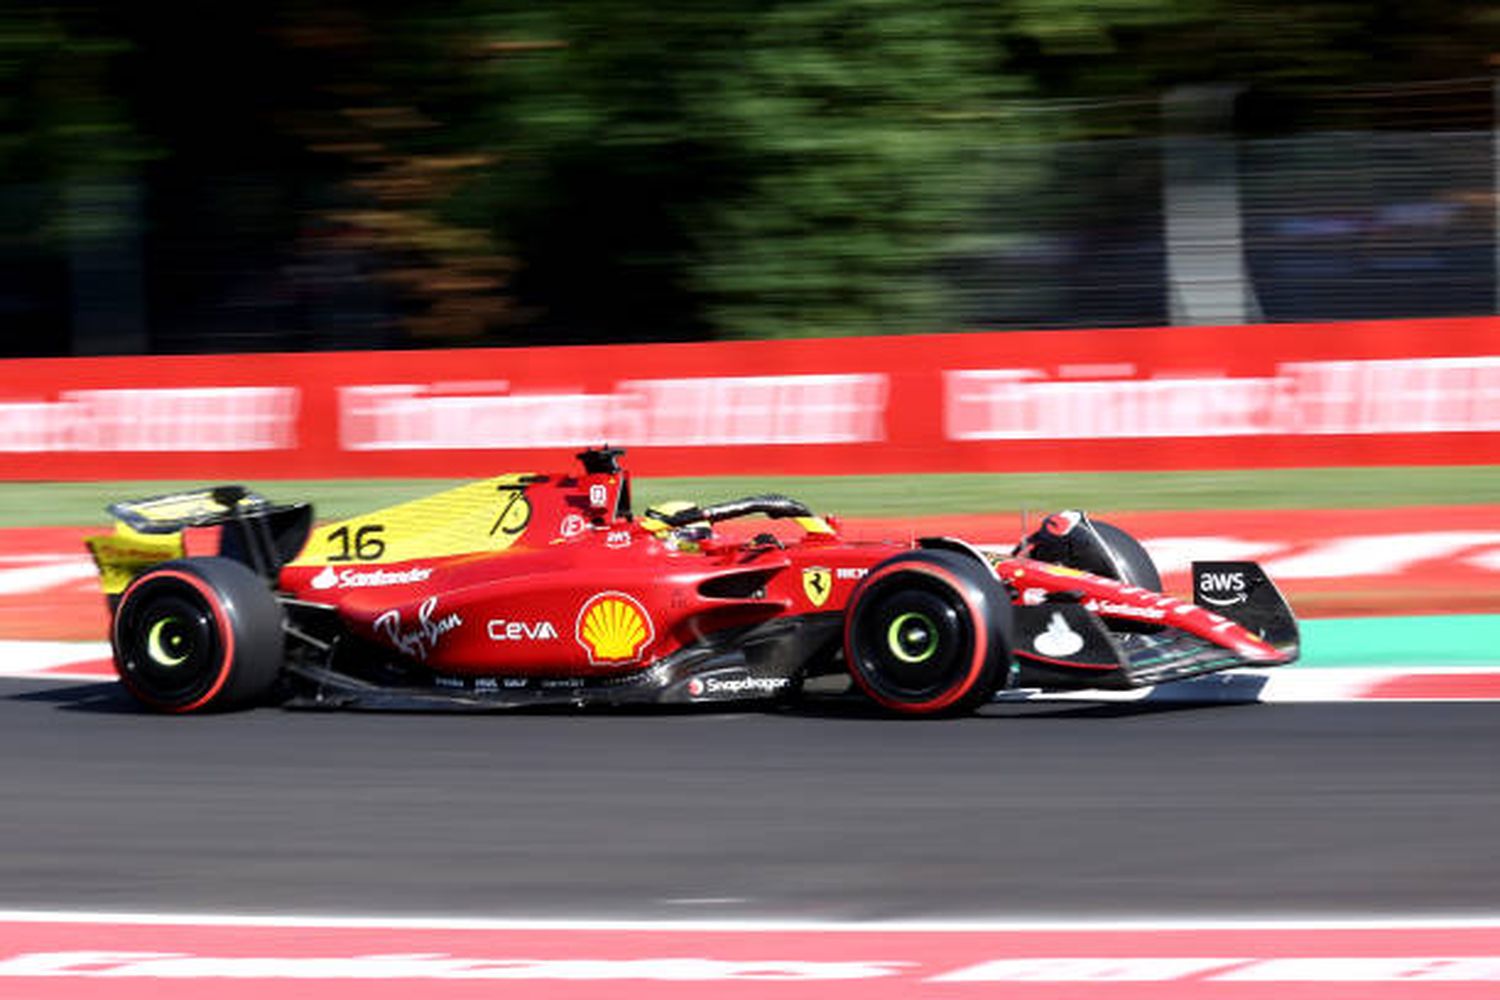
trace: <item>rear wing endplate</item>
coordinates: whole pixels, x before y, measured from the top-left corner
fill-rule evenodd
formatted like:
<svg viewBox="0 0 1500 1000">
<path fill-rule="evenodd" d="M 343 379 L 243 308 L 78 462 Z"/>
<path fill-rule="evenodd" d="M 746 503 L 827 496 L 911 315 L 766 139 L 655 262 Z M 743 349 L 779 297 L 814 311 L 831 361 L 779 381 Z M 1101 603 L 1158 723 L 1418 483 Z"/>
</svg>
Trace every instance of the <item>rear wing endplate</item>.
<svg viewBox="0 0 1500 1000">
<path fill-rule="evenodd" d="M 187 529 L 224 526 L 219 538 L 219 555 L 242 562 L 272 583 L 280 567 L 295 558 L 305 544 L 312 525 L 313 512 L 309 503 L 278 504 L 239 485 L 226 485 L 113 503 L 106 508 L 115 521 L 115 533 L 85 539 L 100 571 L 101 587 L 106 595 L 119 595 L 135 577 L 153 566 L 185 555 L 184 533 Z"/>
</svg>

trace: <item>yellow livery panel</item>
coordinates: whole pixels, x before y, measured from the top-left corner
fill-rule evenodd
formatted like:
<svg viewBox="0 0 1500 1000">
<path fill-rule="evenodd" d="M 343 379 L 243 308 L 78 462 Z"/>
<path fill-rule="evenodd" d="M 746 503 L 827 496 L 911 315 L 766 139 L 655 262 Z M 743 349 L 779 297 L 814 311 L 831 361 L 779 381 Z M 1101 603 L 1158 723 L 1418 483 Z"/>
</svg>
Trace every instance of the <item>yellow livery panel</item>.
<svg viewBox="0 0 1500 1000">
<path fill-rule="evenodd" d="M 160 563 L 184 557 L 185 552 L 182 532 L 166 534 L 148 534 L 135 531 L 123 522 L 116 522 L 114 534 L 87 537 L 85 541 L 94 558 L 100 574 L 101 590 L 108 595 L 120 595 L 136 577 L 146 570 Z"/>
<path fill-rule="evenodd" d="M 523 474 L 512 474 L 481 481 L 342 521 L 319 526 L 291 566 L 390 563 L 509 549 L 531 528 L 533 509 L 525 486 L 533 477 Z"/>
</svg>

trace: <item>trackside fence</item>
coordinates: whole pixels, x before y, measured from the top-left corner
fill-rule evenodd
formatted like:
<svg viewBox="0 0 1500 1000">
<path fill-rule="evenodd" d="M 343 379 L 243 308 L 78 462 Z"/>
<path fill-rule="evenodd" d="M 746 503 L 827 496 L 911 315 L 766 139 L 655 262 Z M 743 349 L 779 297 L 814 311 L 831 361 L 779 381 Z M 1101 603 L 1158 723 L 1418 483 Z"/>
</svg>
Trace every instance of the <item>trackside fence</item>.
<svg viewBox="0 0 1500 1000">
<path fill-rule="evenodd" d="M 634 470 L 649 475 L 1124 470 L 1408 464 L 1491 464 L 1500 462 L 1500 317 L 1314 324 L 975 333 L 675 345 L 10 360 L 0 361 L 0 480 L 477 476 L 501 470 L 556 467 L 564 452 L 601 441 L 628 446 Z"/>
</svg>

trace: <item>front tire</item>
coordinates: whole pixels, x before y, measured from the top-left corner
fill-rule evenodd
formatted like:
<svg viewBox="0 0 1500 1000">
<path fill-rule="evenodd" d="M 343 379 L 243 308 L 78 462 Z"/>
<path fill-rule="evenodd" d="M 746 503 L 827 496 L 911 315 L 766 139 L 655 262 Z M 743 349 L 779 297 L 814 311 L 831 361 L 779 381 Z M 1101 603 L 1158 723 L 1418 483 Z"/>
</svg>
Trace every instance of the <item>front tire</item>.
<svg viewBox="0 0 1500 1000">
<path fill-rule="evenodd" d="M 283 614 L 266 583 L 245 565 L 222 557 L 180 559 L 152 568 L 134 581 L 120 599 L 113 620 L 111 634 L 116 670 L 130 694 L 149 708 L 168 713 L 233 710 L 265 702 L 279 677 L 284 655 Z"/>
<path fill-rule="evenodd" d="M 966 555 L 938 550 L 925 550 L 897 555 L 872 569 L 851 599 L 845 622 L 845 657 L 855 685 L 880 706 L 903 715 L 932 716 L 964 714 L 987 702 L 1005 679 L 1010 662 L 1012 612 L 1009 597 L 987 566 Z"/>
<path fill-rule="evenodd" d="M 1127 532 L 1112 523 L 1095 520 L 1092 524 L 1097 533 L 1114 554 L 1114 571 L 1103 574 L 1150 591 L 1160 592 L 1162 588 L 1160 573 L 1151 556 L 1140 542 Z"/>
</svg>

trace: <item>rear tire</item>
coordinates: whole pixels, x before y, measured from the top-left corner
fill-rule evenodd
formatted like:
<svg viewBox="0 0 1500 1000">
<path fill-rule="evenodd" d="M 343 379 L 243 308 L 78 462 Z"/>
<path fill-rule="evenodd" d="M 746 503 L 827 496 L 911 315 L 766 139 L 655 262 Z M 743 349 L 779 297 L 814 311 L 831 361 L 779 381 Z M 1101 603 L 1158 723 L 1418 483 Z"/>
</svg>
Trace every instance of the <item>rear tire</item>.
<svg viewBox="0 0 1500 1000">
<path fill-rule="evenodd" d="M 988 567 L 969 556 L 941 550 L 926 550 L 900 554 L 872 568 L 852 597 L 845 620 L 845 658 L 855 685 L 880 706 L 899 714 L 917 716 L 955 715 L 970 712 L 989 701 L 1008 675 L 1013 615 L 1009 596 Z"/>
<path fill-rule="evenodd" d="M 135 580 L 120 598 L 110 630 L 117 673 L 136 700 L 157 711 L 179 713 L 246 708 L 265 701 L 278 682 L 284 655 L 283 613 L 266 582 L 243 564 L 222 557 L 179 559 L 153 568 Z"/>
</svg>

